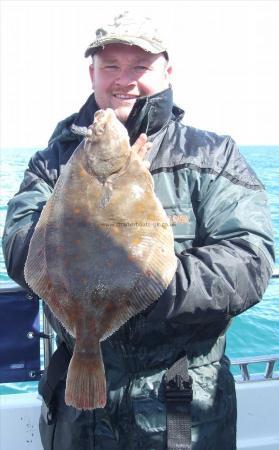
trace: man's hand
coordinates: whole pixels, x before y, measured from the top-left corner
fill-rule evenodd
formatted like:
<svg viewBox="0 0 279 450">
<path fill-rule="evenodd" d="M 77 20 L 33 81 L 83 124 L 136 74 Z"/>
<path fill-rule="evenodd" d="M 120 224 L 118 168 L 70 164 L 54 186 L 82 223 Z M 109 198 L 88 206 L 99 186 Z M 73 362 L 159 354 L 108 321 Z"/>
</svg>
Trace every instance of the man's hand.
<svg viewBox="0 0 279 450">
<path fill-rule="evenodd" d="M 133 144 L 132 149 L 132 150 L 136 152 L 141 159 L 144 160 L 145 157 L 148 150 L 150 150 L 152 143 L 148 142 L 148 139 L 146 134 L 144 133 L 142 133 L 137 139 L 135 143 Z M 148 161 L 144 161 L 147 167 L 149 168 L 150 165 Z"/>
</svg>

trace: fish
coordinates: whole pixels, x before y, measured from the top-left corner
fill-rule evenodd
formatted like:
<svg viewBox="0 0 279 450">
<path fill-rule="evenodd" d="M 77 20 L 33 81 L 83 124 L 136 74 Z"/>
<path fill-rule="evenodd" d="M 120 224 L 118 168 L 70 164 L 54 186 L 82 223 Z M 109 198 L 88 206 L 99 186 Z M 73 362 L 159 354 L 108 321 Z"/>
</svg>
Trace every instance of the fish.
<svg viewBox="0 0 279 450">
<path fill-rule="evenodd" d="M 74 347 L 67 374 L 65 396 L 66 404 L 81 410 L 89 410 L 105 407 L 107 399 L 105 370 L 101 349 L 101 342 L 108 338 L 120 328 L 125 322 L 151 305 L 160 297 L 169 285 L 176 271 L 177 261 L 174 250 L 174 238 L 169 218 L 154 191 L 154 181 L 146 163 L 131 146 L 126 128 L 117 118 L 114 111 L 109 108 L 96 112 L 84 138 L 61 171 L 51 196 L 45 204 L 32 236 L 24 269 L 25 279 L 30 288 L 47 303 L 52 312 L 74 339 Z"/>
</svg>

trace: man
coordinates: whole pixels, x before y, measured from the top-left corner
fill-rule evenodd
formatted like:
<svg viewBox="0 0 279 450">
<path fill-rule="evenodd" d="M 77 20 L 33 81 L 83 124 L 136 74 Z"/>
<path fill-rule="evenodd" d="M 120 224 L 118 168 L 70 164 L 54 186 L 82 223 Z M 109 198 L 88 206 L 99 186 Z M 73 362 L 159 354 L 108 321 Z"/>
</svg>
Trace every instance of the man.
<svg viewBox="0 0 279 450">
<path fill-rule="evenodd" d="M 147 153 L 156 193 L 172 222 L 178 267 L 170 286 L 154 305 L 130 320 L 101 345 L 109 390 L 106 408 L 93 411 L 79 411 L 64 404 L 65 373 L 74 342 L 45 306 L 46 315 L 58 335 L 59 348 L 40 384 L 40 391 L 44 398 L 40 427 L 44 450 L 161 450 L 165 449 L 232 450 L 236 448 L 236 403 L 234 381 L 229 369 L 228 359 L 224 356 L 226 331 L 231 319 L 261 300 L 271 275 L 274 256 L 271 225 L 264 188 L 240 154 L 231 138 L 185 126 L 181 122 L 183 111 L 173 104 L 168 50 L 149 19 L 137 21 L 128 14 L 122 14 L 112 24 L 96 31 L 96 40 L 86 49 L 86 56 L 91 57 L 90 74 L 94 92 L 79 111 L 58 124 L 46 150 L 38 152 L 32 158 L 19 191 L 9 204 L 3 246 L 9 275 L 25 287 L 23 268 L 34 227 L 63 167 L 82 139 L 77 133 L 80 127 L 88 127 L 92 122 L 95 110 L 112 107 L 129 132 L 131 142 L 143 156 L 147 148 L 145 132 L 153 146 Z"/>
</svg>

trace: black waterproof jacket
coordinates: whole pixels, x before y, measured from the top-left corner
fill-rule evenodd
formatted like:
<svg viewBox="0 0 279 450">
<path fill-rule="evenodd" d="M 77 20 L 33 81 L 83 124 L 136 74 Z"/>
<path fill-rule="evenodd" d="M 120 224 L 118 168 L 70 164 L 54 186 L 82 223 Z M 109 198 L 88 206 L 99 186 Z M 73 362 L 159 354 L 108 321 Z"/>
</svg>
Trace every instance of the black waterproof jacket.
<svg viewBox="0 0 279 450">
<path fill-rule="evenodd" d="M 190 374 L 193 378 L 192 425 L 193 450 L 235 450 L 236 412 L 234 381 L 229 371 L 228 360 L 224 357 L 225 343 L 225 332 L 232 318 L 258 302 L 262 297 L 271 276 L 274 256 L 271 223 L 265 189 L 239 152 L 234 142 L 230 137 L 199 130 L 182 124 L 183 111 L 173 105 L 171 88 L 151 97 L 138 99 L 126 124 L 132 144 L 141 132 L 146 132 L 153 144 L 149 157 L 156 193 L 172 222 L 178 264 L 177 271 L 169 287 L 158 301 L 144 312 L 134 317 L 102 344 L 102 348 L 108 387 L 108 401 L 106 407 L 92 412 L 83 412 L 67 407 L 64 402 L 65 383 L 63 379 L 57 388 L 55 421 L 49 426 L 41 417 L 40 428 L 45 450 L 166 450 L 166 410 L 162 379 L 167 369 L 184 354 L 188 357 Z M 98 107 L 92 94 L 81 110 L 58 124 L 46 150 L 37 152 L 30 161 L 19 191 L 9 203 L 3 239 L 3 248 L 9 275 L 22 286 L 26 286 L 23 274 L 23 269 L 31 236 L 44 205 L 50 196 L 61 171 L 82 138 L 72 131 L 71 125 L 89 126 Z M 65 341 L 71 351 L 73 341 L 46 308 L 46 314 L 61 340 Z"/>
</svg>

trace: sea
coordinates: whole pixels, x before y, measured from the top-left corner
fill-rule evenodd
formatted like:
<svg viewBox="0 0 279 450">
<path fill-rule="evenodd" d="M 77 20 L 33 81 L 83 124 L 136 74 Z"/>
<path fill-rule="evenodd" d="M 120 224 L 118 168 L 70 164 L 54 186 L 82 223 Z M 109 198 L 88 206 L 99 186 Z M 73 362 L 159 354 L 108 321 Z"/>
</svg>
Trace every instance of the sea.
<svg viewBox="0 0 279 450">
<path fill-rule="evenodd" d="M 275 278 L 270 281 L 269 285 L 261 302 L 234 319 L 227 333 L 227 344 L 226 353 L 231 360 L 248 356 L 253 357 L 264 355 L 279 354 L 279 278 Z M 268 196 L 274 230 L 276 254 L 276 272 L 279 268 L 279 146 L 243 146 L 239 149 L 265 186 Z M 21 182 L 30 157 L 38 149 L 30 148 L 2 148 L 1 153 L 1 169 L 0 180 L 1 192 L 0 215 L 0 232 L 2 237 L 8 201 L 17 191 Z M 37 391 L 37 382 L 29 382 L 27 383 L 12 383 L 0 385 L 0 394 L 27 392 Z M 1 247 L 0 252 L 0 283 L 10 281 L 6 271 Z M 251 372 L 265 371 L 264 365 L 251 365 Z M 239 371 L 238 366 L 233 366 L 232 371 L 236 376 Z M 278 363 L 274 370 L 279 370 Z"/>
</svg>

